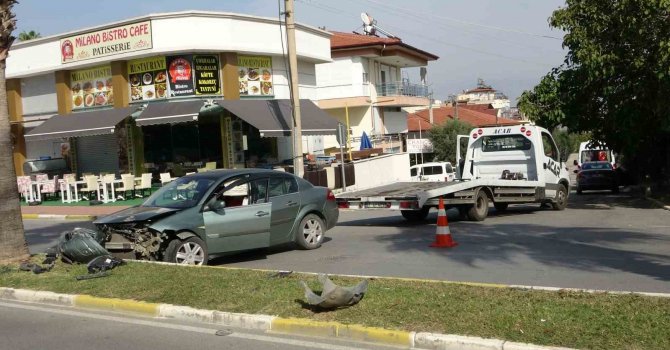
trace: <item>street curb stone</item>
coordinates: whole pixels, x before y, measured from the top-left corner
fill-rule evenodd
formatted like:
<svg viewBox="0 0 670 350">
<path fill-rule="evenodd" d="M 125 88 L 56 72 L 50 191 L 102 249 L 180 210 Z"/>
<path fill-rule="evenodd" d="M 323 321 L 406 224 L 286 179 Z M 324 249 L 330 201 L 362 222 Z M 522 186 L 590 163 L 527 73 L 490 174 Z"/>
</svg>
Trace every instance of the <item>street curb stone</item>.
<svg viewBox="0 0 670 350">
<path fill-rule="evenodd" d="M 666 204 L 654 198 L 648 197 L 643 197 L 645 198 L 658 206 L 662 209 L 670 211 L 670 205 L 664 205 Z"/>
<path fill-rule="evenodd" d="M 27 219 L 53 220 L 79 220 L 92 221 L 97 219 L 97 216 L 93 215 L 83 215 L 71 214 L 67 215 L 51 214 L 22 214 L 22 219 L 26 220 Z"/>
<path fill-rule="evenodd" d="M 85 295 L 73 295 L 50 292 L 0 287 L 0 299 L 38 303 L 87 309 L 105 310 L 119 312 L 129 312 L 156 317 L 210 323 L 240 328 L 308 336 L 331 337 L 349 340 L 422 349 L 439 350 L 459 349 L 486 350 L 563 350 L 568 348 L 547 347 L 528 344 L 504 342 L 503 340 L 440 334 L 408 332 L 356 325 L 348 325 L 335 322 L 324 322 L 293 318 L 283 318 L 274 316 L 232 313 L 165 304 L 158 304 L 132 300 L 96 297 Z"/>
</svg>

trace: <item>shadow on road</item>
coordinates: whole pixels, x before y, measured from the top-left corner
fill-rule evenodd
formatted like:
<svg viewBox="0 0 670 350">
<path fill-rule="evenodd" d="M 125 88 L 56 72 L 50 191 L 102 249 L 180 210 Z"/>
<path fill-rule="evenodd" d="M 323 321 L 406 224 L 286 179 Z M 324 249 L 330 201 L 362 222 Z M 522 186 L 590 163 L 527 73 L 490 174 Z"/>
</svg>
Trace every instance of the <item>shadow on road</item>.
<svg viewBox="0 0 670 350">
<path fill-rule="evenodd" d="M 608 191 L 595 191 L 591 192 L 586 192 L 577 195 L 575 191 L 570 194 L 568 208 L 575 209 L 584 209 L 607 210 L 612 209 L 615 207 L 642 209 L 653 209 L 658 208 L 653 203 L 643 198 L 629 195 L 624 193 L 618 194 L 614 194 Z"/>
<path fill-rule="evenodd" d="M 451 225 L 452 236 L 461 245 L 449 250 L 426 248 L 434 238 L 428 231 L 435 229 L 431 226 L 422 230 L 402 229 L 396 233 L 376 236 L 376 240 L 385 245 L 389 252 L 417 252 L 442 256 L 447 260 L 476 268 L 479 261 L 510 263 L 517 257 L 522 255 L 546 266 L 595 271 L 610 269 L 641 275 L 645 275 L 663 281 L 670 281 L 670 255 L 653 254 L 638 252 L 619 247 L 623 244 L 639 241 L 663 241 L 667 243 L 670 239 L 638 232 L 588 227 L 569 227 L 561 228 L 531 224 L 489 224 L 464 222 Z"/>
</svg>

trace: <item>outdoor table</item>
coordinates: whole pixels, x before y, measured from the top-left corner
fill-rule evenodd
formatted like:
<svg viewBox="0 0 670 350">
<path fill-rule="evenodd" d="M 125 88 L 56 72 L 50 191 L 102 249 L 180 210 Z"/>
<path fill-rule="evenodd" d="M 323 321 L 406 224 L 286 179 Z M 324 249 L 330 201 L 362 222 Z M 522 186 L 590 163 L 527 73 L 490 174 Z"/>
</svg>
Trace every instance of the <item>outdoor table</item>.
<svg viewBox="0 0 670 350">
<path fill-rule="evenodd" d="M 41 202 L 41 185 L 51 183 L 51 181 L 35 181 L 31 180 L 30 183 L 27 201 L 28 203 L 35 202 Z"/>
<path fill-rule="evenodd" d="M 115 185 L 123 183 L 121 179 L 115 179 L 110 182 L 106 182 L 101 179 L 97 179 L 103 190 L 102 197 L 101 199 L 99 194 L 98 196 L 99 200 L 103 202 L 103 203 L 114 202 L 116 201 L 115 190 Z"/>
<path fill-rule="evenodd" d="M 59 179 L 59 184 L 61 193 L 61 197 L 62 203 L 69 203 L 81 201 L 78 194 L 78 185 L 82 185 L 86 183 L 85 181 L 79 181 L 67 182 L 63 179 Z M 74 199 L 72 196 L 72 188 L 74 188 Z"/>
</svg>

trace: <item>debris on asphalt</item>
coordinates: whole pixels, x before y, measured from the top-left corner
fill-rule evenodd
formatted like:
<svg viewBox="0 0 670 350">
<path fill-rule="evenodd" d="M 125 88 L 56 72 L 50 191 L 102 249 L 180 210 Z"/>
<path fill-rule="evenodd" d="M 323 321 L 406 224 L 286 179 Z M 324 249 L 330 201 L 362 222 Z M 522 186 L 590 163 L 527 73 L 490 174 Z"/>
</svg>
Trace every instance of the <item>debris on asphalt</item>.
<svg viewBox="0 0 670 350">
<path fill-rule="evenodd" d="M 314 293 L 307 285 L 304 281 L 300 281 L 305 293 L 305 297 L 310 305 L 325 309 L 331 309 L 355 305 L 363 298 L 367 290 L 369 280 L 365 279 L 355 286 L 351 287 L 342 287 L 335 284 L 324 274 L 320 274 L 318 278 L 323 287 L 322 292 L 320 296 Z"/>
</svg>

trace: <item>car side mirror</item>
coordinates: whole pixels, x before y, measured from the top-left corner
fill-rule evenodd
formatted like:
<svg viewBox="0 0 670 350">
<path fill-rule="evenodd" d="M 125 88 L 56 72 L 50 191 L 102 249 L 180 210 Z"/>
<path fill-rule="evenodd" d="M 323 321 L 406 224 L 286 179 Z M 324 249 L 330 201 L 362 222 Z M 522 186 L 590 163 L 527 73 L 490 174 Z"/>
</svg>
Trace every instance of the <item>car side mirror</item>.
<svg viewBox="0 0 670 350">
<path fill-rule="evenodd" d="M 207 208 L 211 211 L 218 212 L 224 209 L 225 207 L 225 201 L 218 200 L 215 198 L 214 198 L 207 204 Z"/>
<path fill-rule="evenodd" d="M 573 165 L 577 166 L 578 165 L 578 161 L 576 160 L 574 160 L 573 163 Z"/>
</svg>

